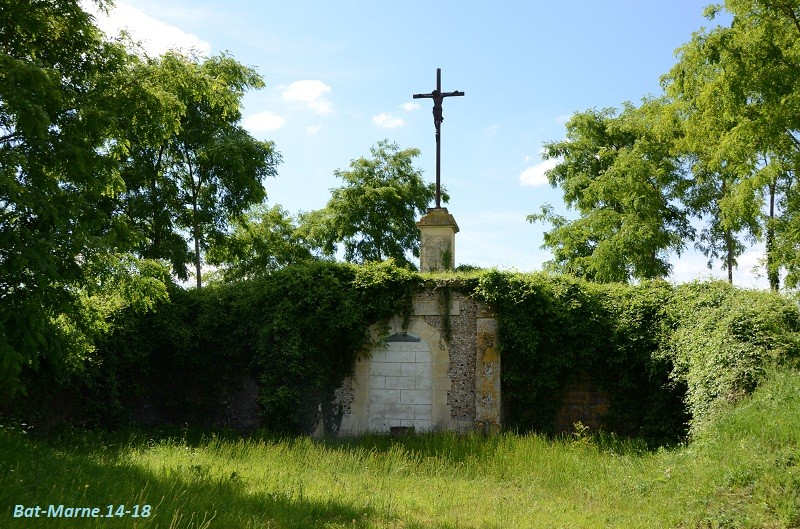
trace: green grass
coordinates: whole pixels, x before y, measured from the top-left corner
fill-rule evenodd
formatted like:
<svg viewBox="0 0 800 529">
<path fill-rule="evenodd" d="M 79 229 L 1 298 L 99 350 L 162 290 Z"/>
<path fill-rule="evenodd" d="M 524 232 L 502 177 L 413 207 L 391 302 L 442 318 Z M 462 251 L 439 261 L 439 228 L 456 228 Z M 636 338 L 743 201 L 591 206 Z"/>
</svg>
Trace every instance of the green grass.
<svg viewBox="0 0 800 529">
<path fill-rule="evenodd" d="M 800 373 L 784 372 L 773 376 L 752 398 L 720 414 L 691 444 L 669 450 L 647 451 L 637 442 L 577 435 L 557 442 L 536 435 L 458 436 L 451 434 L 419 435 L 398 439 L 376 436 L 350 440 L 272 439 L 207 437 L 199 440 L 179 433 L 171 438 L 132 434 L 68 431 L 42 439 L 18 426 L 0 428 L 0 528 L 58 527 L 269 528 L 601 528 L 669 528 L 800 527 Z M 96 507 L 104 514 L 108 505 L 151 505 L 152 513 L 149 518 L 51 519 L 14 519 L 14 505 Z"/>
</svg>

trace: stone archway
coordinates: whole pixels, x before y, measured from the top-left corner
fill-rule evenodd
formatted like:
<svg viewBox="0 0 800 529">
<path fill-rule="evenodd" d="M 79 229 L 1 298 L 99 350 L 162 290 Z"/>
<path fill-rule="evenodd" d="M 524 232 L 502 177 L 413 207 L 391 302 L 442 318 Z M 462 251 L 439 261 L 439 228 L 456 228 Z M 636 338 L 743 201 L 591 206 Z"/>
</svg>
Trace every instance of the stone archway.
<svg viewBox="0 0 800 529">
<path fill-rule="evenodd" d="M 428 344 L 417 336 L 405 333 L 396 333 L 388 337 L 385 347 L 374 350 L 369 363 L 368 418 L 368 430 L 386 432 L 396 426 L 413 427 L 418 431 L 426 431 L 432 428 L 433 391 L 432 351 Z"/>
<path fill-rule="evenodd" d="M 413 426 L 418 431 L 451 429 L 452 425 L 451 412 L 448 400 L 451 383 L 448 373 L 449 367 L 449 353 L 437 330 L 426 323 L 422 317 L 412 316 L 408 328 L 404 330 L 400 327 L 398 319 L 390 323 L 389 338 L 356 363 L 354 376 L 345 384 L 344 392 L 349 392 L 352 397 L 344 399 L 342 420 L 339 432 L 344 435 L 358 434 L 368 432 L 389 432 L 392 426 Z M 374 337 L 378 331 L 375 327 L 372 331 Z"/>
</svg>

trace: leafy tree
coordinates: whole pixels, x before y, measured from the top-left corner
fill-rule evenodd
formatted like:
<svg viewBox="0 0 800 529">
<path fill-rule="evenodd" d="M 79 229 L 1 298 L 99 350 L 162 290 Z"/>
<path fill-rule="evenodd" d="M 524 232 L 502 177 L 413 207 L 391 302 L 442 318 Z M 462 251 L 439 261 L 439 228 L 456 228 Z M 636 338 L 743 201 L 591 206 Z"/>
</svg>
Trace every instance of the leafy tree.
<svg viewBox="0 0 800 529">
<path fill-rule="evenodd" d="M 419 155 L 419 150 L 413 148 L 401 150 L 397 144 L 384 139 L 371 148 L 372 157 L 352 160 L 348 171 L 336 170 L 334 174 L 345 182 L 344 186 L 332 190 L 332 196 L 325 208 L 305 215 L 303 221 L 305 237 L 321 247 L 326 254 L 334 254 L 337 243 L 344 243 L 345 260 L 352 262 L 382 261 L 391 257 L 401 266 L 414 267 L 405 255 L 410 250 L 414 256 L 419 256 L 419 231 L 416 225 L 416 215 L 425 213 L 428 205 L 435 197 L 435 184 L 424 184 L 421 171 L 412 165 L 413 159 Z M 449 201 L 449 196 L 443 191 L 442 195 L 445 202 Z"/>
<path fill-rule="evenodd" d="M 130 188 L 126 198 L 129 212 L 145 235 L 139 249 L 143 256 L 168 259 L 178 277 L 187 278 L 186 264 L 193 261 L 197 287 L 202 287 L 202 256 L 210 245 L 224 237 L 228 228 L 228 219 L 240 214 L 250 206 L 260 202 L 266 197 L 262 181 L 267 176 L 275 176 L 280 157 L 272 142 L 255 141 L 240 125 L 242 96 L 247 88 L 260 88 L 265 84 L 257 73 L 224 54 L 199 62 L 194 58 L 171 52 L 149 62 L 148 69 L 155 100 L 166 101 L 171 114 L 158 128 L 140 131 L 133 127 L 128 138 L 130 146 L 126 151 L 126 178 Z M 186 245 L 184 233 L 190 237 L 191 249 Z"/>
<path fill-rule="evenodd" d="M 87 352 L 86 335 L 109 314 L 107 309 L 119 305 L 98 299 L 98 276 L 105 275 L 108 295 L 114 282 L 125 293 L 163 294 L 163 288 L 149 282 L 152 272 L 148 263 L 126 260 L 121 256 L 131 244 L 133 234 L 118 207 L 117 196 L 125 188 L 115 159 L 108 151 L 122 136 L 120 117 L 129 112 L 124 103 L 139 87 L 131 73 L 131 57 L 119 43 L 104 42 L 99 31 L 76 1 L 58 0 L 47 2 L 0 0 L 0 395 L 7 396 L 21 390 L 20 372 L 45 366 L 58 370 L 77 354 Z M 133 281 L 117 281 L 121 273 Z M 96 303 L 91 311 L 86 300 Z"/>
<path fill-rule="evenodd" d="M 222 277 L 227 281 L 256 277 L 290 265 L 313 260 L 314 256 L 309 244 L 301 237 L 295 220 L 279 204 L 269 208 L 263 204 L 253 208 L 245 214 L 236 219 L 233 233 L 220 244 L 211 247 L 208 254 L 208 264 L 221 266 Z"/>
<path fill-rule="evenodd" d="M 545 233 L 543 247 L 554 251 L 554 259 L 547 264 L 550 268 L 601 282 L 663 277 L 669 273 L 668 251 L 682 251 L 686 238 L 693 234 L 685 212 L 676 202 L 685 186 L 683 168 L 670 151 L 678 131 L 672 119 L 666 119 L 662 100 L 650 100 L 637 108 L 627 103 L 619 115 L 615 109 L 593 110 L 575 114 L 567 124 L 567 137 L 564 141 L 546 143 L 544 158 L 562 159 L 547 175 L 551 185 L 562 187 L 567 207 L 576 209 L 581 216 L 574 221 L 553 213 L 552 206 L 544 205 L 540 213 L 528 216 L 528 222 L 546 221 L 552 223 L 553 229 Z"/>
<path fill-rule="evenodd" d="M 665 88 L 671 97 L 684 103 L 687 143 L 694 148 L 707 170 L 726 177 L 726 198 L 720 202 L 720 210 L 730 228 L 754 226 L 755 235 L 766 242 L 768 276 L 772 290 L 778 290 L 780 268 L 787 270 L 787 283 L 795 284 L 800 276 L 800 249 L 795 242 L 800 225 L 794 200 L 797 168 L 800 161 L 800 52 L 796 44 L 800 33 L 800 5 L 797 1 L 751 0 L 727 0 L 724 5 L 709 6 L 706 15 L 711 18 L 726 10 L 733 17 L 730 26 L 720 26 L 699 32 L 679 50 L 679 61 L 664 79 Z"/>
</svg>

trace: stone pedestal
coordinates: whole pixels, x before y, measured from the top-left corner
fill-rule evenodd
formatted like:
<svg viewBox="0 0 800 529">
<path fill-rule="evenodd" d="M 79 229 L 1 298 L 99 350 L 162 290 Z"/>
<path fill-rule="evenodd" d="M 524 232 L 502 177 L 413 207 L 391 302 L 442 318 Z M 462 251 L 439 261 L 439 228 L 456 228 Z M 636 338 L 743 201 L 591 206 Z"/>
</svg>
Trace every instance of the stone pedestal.
<svg viewBox="0 0 800 529">
<path fill-rule="evenodd" d="M 430 272 L 448 270 L 455 268 L 455 234 L 460 230 L 453 216 L 448 212 L 447 208 L 428 208 L 427 213 L 416 223 L 421 232 L 420 251 L 420 272 Z"/>
</svg>

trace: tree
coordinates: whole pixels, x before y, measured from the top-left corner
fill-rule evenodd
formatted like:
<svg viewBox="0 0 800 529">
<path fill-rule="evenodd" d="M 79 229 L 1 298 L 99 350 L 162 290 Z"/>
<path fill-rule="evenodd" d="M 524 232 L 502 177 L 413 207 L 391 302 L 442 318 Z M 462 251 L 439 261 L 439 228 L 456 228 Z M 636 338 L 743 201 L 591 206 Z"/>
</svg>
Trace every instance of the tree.
<svg viewBox="0 0 800 529">
<path fill-rule="evenodd" d="M 57 369 L 87 349 L 80 336 L 108 314 L 102 310 L 87 310 L 86 300 L 98 293 L 98 273 L 110 273 L 109 279 L 124 274 L 133 279 L 143 276 L 145 296 L 163 294 L 163 288 L 149 283 L 149 263 L 108 258 L 126 252 L 134 236 L 118 207 L 117 197 L 125 187 L 109 148 L 122 137 L 119 117 L 128 112 L 123 103 L 139 87 L 130 74 L 131 57 L 121 44 L 102 41 L 101 34 L 75 0 L 55 0 L 48 2 L 0 0 L 0 393 L 5 397 L 21 390 L 20 375 L 23 369 L 36 369 L 45 364 Z M 129 282 L 123 289 L 138 288 Z"/>
<path fill-rule="evenodd" d="M 208 263 L 220 266 L 223 280 L 232 281 L 256 277 L 290 265 L 313 260 L 314 256 L 309 244 L 302 238 L 295 220 L 279 204 L 269 208 L 262 203 L 236 219 L 233 233 L 221 243 L 210 248 L 208 254 Z"/>
<path fill-rule="evenodd" d="M 683 169 L 670 151 L 677 133 L 675 123 L 664 116 L 663 101 L 649 99 L 639 108 L 626 104 L 619 116 L 615 109 L 593 110 L 575 114 L 567 124 L 567 137 L 564 141 L 546 143 L 544 158 L 562 159 L 547 175 L 551 185 L 563 188 L 566 205 L 579 211 L 580 217 L 574 221 L 555 214 L 551 206 L 543 205 L 541 213 L 528 216 L 528 222 L 546 221 L 553 223 L 553 229 L 545 233 L 543 247 L 553 250 L 554 259 L 547 264 L 549 268 L 602 282 L 663 277 L 669 273 L 668 251 L 682 251 L 686 238 L 692 235 L 686 213 L 676 202 L 685 186 Z"/>
<path fill-rule="evenodd" d="M 800 225 L 795 202 L 797 169 L 800 162 L 800 50 L 796 45 L 800 32 L 800 3 L 795 0 L 727 0 L 724 6 L 714 5 L 707 9 L 707 16 L 712 19 L 724 9 L 732 15 L 732 24 L 698 32 L 679 51 L 679 60 L 663 81 L 668 94 L 684 105 L 687 143 L 696 153 L 707 171 L 725 176 L 726 198 L 720 202 L 720 211 L 731 229 L 752 226 L 755 236 L 765 241 L 767 272 L 771 288 L 778 290 L 780 268 L 787 270 L 787 283 L 795 284 L 800 277 L 800 246 L 796 243 Z"/>
<path fill-rule="evenodd" d="M 173 121 L 168 120 L 152 134 L 142 134 L 132 127 L 125 153 L 128 210 L 144 234 L 139 249 L 144 257 L 169 259 L 178 277 L 187 278 L 186 264 L 193 261 L 197 288 L 202 286 L 202 256 L 209 246 L 226 236 L 229 220 L 265 198 L 263 178 L 277 175 L 276 167 L 281 159 L 272 142 L 256 141 L 239 124 L 241 117 L 241 100 L 246 88 L 261 88 L 264 83 L 257 73 L 224 54 L 209 58 L 201 63 L 194 58 L 171 52 L 149 62 L 148 71 L 156 90 L 163 92 L 160 97 L 170 102 Z M 183 233 L 188 233 L 192 249 L 186 244 Z"/>
<path fill-rule="evenodd" d="M 384 139 L 371 148 L 371 158 L 352 160 L 348 171 L 336 170 L 334 174 L 345 182 L 344 186 L 332 190 L 332 196 L 325 208 L 306 215 L 303 219 L 305 237 L 321 246 L 325 253 L 334 254 L 337 243 L 344 243 L 345 259 L 352 262 L 381 261 L 392 257 L 401 266 L 414 267 L 405 254 L 409 251 L 415 256 L 419 256 L 419 231 L 416 225 L 416 215 L 425 213 L 428 205 L 435 197 L 435 184 L 424 184 L 421 171 L 412 165 L 413 159 L 419 155 L 419 149 L 400 150 L 397 144 Z M 449 201 L 449 196 L 443 191 L 442 195 L 445 202 Z"/>
</svg>

